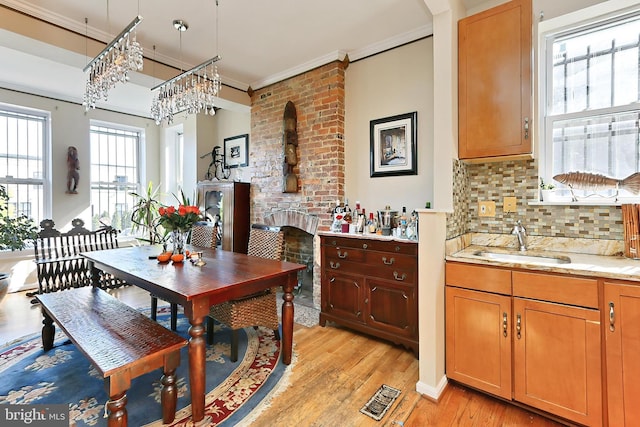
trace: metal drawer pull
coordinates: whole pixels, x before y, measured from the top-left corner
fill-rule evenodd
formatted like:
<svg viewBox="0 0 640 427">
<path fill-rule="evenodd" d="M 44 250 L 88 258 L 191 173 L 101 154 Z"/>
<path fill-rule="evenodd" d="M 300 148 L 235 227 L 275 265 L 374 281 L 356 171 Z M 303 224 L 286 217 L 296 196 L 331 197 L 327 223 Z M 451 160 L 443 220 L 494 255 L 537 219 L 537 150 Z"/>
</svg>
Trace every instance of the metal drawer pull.
<svg viewBox="0 0 640 427">
<path fill-rule="evenodd" d="M 516 328 L 517 334 L 517 338 L 520 339 L 521 337 L 521 316 L 519 313 L 517 316 Z"/>
<path fill-rule="evenodd" d="M 331 277 L 330 281 L 331 283 L 335 282 L 336 278 L 335 280 L 335 277 Z"/>
<path fill-rule="evenodd" d="M 338 269 L 340 267 L 340 263 L 339 262 L 337 263 L 332 262 L 334 261 L 330 261 L 330 267 L 333 269 Z"/>
<path fill-rule="evenodd" d="M 390 265 L 394 264 L 395 260 L 396 259 L 392 258 L 389 260 L 388 261 L 386 257 L 382 257 L 383 264 Z"/>
<path fill-rule="evenodd" d="M 508 328 L 507 317 L 507 313 L 505 312 L 503 312 L 503 324 L 502 322 L 503 330 L 503 336 L 506 337 L 507 337 L 508 333 L 507 334 Z"/>
<path fill-rule="evenodd" d="M 610 321 L 609 328 L 611 332 L 614 332 L 615 330 L 615 321 L 614 304 L 613 302 L 609 302 L 609 323 Z"/>
<path fill-rule="evenodd" d="M 337 252 L 337 256 L 342 259 L 346 258 L 348 256 L 348 252 L 341 253 L 339 249 Z"/>
<path fill-rule="evenodd" d="M 367 249 L 368 248 L 368 244 L 364 243 L 366 244 L 361 245 L 363 246 L 363 249 Z"/>
<path fill-rule="evenodd" d="M 406 278 L 406 273 L 403 273 L 401 277 L 400 278 L 397 271 L 394 271 L 394 278 L 399 281 L 404 281 Z"/>
</svg>

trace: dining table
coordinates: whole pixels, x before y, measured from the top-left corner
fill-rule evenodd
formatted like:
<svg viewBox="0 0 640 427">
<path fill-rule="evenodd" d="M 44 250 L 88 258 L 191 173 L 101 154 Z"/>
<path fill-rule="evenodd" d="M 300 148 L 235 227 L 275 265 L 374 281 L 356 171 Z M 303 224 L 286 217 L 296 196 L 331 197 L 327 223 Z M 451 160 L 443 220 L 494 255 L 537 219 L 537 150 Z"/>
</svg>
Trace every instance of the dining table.
<svg viewBox="0 0 640 427">
<path fill-rule="evenodd" d="M 190 324 L 188 349 L 189 377 L 191 391 L 192 419 L 194 425 L 207 425 L 204 414 L 206 368 L 205 359 L 206 355 L 205 322 L 211 306 L 227 301 L 241 298 L 270 288 L 282 286 L 283 292 L 282 317 L 282 336 L 281 347 L 283 364 L 290 365 L 292 356 L 294 307 L 293 302 L 293 291 L 298 282 L 298 271 L 307 268 L 301 264 L 267 259 L 219 249 L 197 248 L 205 265 L 199 265 L 188 260 L 181 262 L 158 262 L 156 258 L 163 250 L 160 246 L 147 245 L 86 252 L 81 254 L 89 263 L 94 284 L 98 283 L 101 272 L 108 273 L 133 285 L 144 289 L 162 300 L 181 305 Z"/>
</svg>

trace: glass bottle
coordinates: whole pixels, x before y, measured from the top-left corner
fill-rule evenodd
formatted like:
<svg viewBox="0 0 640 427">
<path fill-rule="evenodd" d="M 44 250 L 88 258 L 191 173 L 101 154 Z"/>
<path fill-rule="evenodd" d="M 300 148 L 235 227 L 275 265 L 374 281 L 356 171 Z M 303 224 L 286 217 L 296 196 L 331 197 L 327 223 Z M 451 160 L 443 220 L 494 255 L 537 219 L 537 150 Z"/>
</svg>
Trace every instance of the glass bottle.
<svg viewBox="0 0 640 427">
<path fill-rule="evenodd" d="M 370 212 L 369 215 L 369 219 L 367 222 L 367 227 L 370 234 L 375 234 L 377 230 L 377 225 L 373 212 Z"/>
<path fill-rule="evenodd" d="M 401 214 L 399 223 L 400 231 L 400 237 L 404 238 L 408 238 L 406 232 L 408 220 L 406 212 L 406 208 L 404 205 L 402 209 L 402 214 Z"/>
</svg>

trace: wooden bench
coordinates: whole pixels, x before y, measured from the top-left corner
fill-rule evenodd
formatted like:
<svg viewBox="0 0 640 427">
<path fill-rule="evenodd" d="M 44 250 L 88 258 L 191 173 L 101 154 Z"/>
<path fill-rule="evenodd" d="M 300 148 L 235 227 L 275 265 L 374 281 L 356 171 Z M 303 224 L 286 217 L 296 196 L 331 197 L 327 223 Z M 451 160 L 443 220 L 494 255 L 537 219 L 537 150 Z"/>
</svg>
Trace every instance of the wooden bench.
<svg viewBox="0 0 640 427">
<path fill-rule="evenodd" d="M 180 349 L 187 344 L 187 340 L 157 323 L 100 289 L 91 286 L 35 296 L 41 305 L 43 316 L 42 340 L 45 352 L 52 348 L 55 334 L 54 321 L 103 376 L 109 398 L 106 407 L 109 412 L 108 427 L 127 426 L 126 393 L 130 387 L 132 379 L 156 369 L 163 367 L 161 399 L 163 423 L 171 423 L 175 417 L 177 398 L 175 371 L 180 363 Z"/>
<path fill-rule="evenodd" d="M 118 248 L 117 236 L 119 231 L 111 227 L 103 227 L 95 231 L 90 231 L 84 227 L 84 221 L 80 219 L 73 219 L 72 224 L 72 229 L 64 233 L 55 229 L 55 223 L 48 218 L 40 223 L 41 228 L 34 243 L 35 258 L 39 288 L 36 292 L 26 293 L 30 297 L 76 287 L 92 286 L 91 272 L 87 262 L 79 253 L 89 251 Z M 107 274 L 101 274 L 97 286 L 104 289 L 119 287 L 127 283 Z M 32 302 L 36 302 L 35 298 Z"/>
</svg>

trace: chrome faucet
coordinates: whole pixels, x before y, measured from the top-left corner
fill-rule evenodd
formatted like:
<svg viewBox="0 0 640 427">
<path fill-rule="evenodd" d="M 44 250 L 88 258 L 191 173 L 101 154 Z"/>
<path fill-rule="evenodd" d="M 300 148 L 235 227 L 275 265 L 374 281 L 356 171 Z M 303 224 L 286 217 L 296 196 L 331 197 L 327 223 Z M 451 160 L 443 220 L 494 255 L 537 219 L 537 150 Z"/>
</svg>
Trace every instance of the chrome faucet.
<svg viewBox="0 0 640 427">
<path fill-rule="evenodd" d="M 526 251 L 526 230 L 524 226 L 522 225 L 521 220 L 518 220 L 512 231 L 512 234 L 516 235 L 518 240 L 518 243 L 520 251 Z"/>
</svg>

